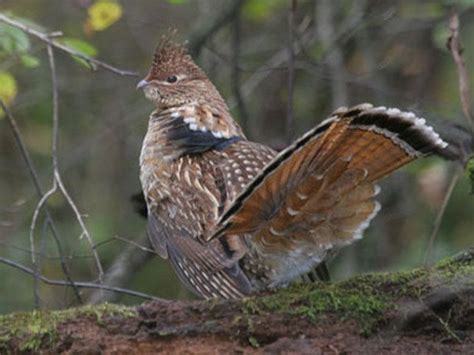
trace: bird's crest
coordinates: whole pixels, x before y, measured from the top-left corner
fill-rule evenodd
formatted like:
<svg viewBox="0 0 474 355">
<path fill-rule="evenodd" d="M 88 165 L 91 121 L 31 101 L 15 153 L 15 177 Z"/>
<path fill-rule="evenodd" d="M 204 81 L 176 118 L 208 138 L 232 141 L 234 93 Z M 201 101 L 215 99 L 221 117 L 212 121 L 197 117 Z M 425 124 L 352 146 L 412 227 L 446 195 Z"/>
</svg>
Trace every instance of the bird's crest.
<svg viewBox="0 0 474 355">
<path fill-rule="evenodd" d="M 205 73 L 195 64 L 187 50 L 186 43 L 180 43 L 175 40 L 177 34 L 177 30 L 171 30 L 162 36 L 159 44 L 155 52 L 151 68 L 147 76 L 146 80 L 165 80 L 170 75 L 185 74 L 195 79 L 198 78 L 206 78 Z"/>
</svg>

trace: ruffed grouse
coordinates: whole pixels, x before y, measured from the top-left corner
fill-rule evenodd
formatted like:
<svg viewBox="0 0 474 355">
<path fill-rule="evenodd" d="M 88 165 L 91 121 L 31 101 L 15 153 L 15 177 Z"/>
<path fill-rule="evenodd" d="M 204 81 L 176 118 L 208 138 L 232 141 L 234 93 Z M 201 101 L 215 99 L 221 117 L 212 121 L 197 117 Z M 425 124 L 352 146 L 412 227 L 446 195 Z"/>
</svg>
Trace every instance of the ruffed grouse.
<svg viewBox="0 0 474 355">
<path fill-rule="evenodd" d="M 266 289 L 285 285 L 310 271 L 340 248 L 362 238 L 362 233 L 380 208 L 374 198 L 379 191 L 376 182 L 396 169 L 422 156 L 444 149 L 447 145 L 421 117 L 393 108 L 377 107 L 367 104 L 338 109 L 327 119 L 278 154 L 267 146 L 247 140 L 238 124 L 234 121 L 224 100 L 203 71 L 193 62 L 185 47 L 164 38 L 157 49 L 150 72 L 137 86 L 156 107 L 151 115 L 140 158 L 141 181 L 148 209 L 148 230 L 154 248 L 164 258 L 169 258 L 181 280 L 190 290 L 202 297 L 236 298 Z"/>
</svg>

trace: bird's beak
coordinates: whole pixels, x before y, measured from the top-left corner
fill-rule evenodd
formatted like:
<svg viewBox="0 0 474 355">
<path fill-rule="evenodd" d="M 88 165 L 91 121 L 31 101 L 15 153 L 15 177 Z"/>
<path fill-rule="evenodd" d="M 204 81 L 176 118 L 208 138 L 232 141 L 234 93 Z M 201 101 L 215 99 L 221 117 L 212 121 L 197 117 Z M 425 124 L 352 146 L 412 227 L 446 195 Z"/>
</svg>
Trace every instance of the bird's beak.
<svg viewBox="0 0 474 355">
<path fill-rule="evenodd" d="M 142 80 L 137 84 L 136 88 L 137 90 L 142 88 L 148 85 L 150 82 L 144 79 Z"/>
</svg>

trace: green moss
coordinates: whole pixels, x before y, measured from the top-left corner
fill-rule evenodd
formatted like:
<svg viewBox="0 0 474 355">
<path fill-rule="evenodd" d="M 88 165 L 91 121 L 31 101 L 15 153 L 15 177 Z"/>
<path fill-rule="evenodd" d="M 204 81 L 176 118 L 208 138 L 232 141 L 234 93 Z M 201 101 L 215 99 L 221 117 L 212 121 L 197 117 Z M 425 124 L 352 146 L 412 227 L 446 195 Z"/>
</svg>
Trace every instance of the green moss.
<svg viewBox="0 0 474 355">
<path fill-rule="evenodd" d="M 435 275 L 443 282 L 453 285 L 457 284 L 460 280 L 465 285 L 474 285 L 474 247 L 453 257 L 442 259 L 434 268 Z"/>
<path fill-rule="evenodd" d="M 328 314 L 336 314 L 339 318 L 356 320 L 361 328 L 362 334 L 370 334 L 376 325 L 383 321 L 386 311 L 396 307 L 396 301 L 402 298 L 411 298 L 418 301 L 433 288 L 442 285 L 454 284 L 462 280 L 462 284 L 466 284 L 466 280 L 474 280 L 474 267 L 473 252 L 468 251 L 462 255 L 444 260 L 431 269 L 418 268 L 413 270 L 390 273 L 375 273 L 356 276 L 348 280 L 334 283 L 298 283 L 267 296 L 250 298 L 242 302 L 243 312 L 245 316 L 267 312 L 274 312 L 306 317 L 314 322 Z"/>
<path fill-rule="evenodd" d="M 136 311 L 132 308 L 110 304 L 102 304 L 100 305 L 90 305 L 66 310 L 54 311 L 39 311 L 16 313 L 3 316 L 0 316 L 0 352 L 3 350 L 8 350 L 8 345 L 13 338 L 17 344 L 15 347 L 21 351 L 36 351 L 42 347 L 47 346 L 55 340 L 57 335 L 56 330 L 59 323 L 72 319 L 76 319 L 80 317 L 93 317 L 100 323 L 104 316 L 120 316 L 126 318 L 136 316 Z"/>
<path fill-rule="evenodd" d="M 396 308 L 398 301 L 408 299 L 418 301 L 427 295 L 435 288 L 442 286 L 456 287 L 470 285 L 474 286 L 474 248 L 453 257 L 441 261 L 431 269 L 422 268 L 394 273 L 375 273 L 356 276 L 344 281 L 332 283 L 298 283 L 269 295 L 252 297 L 228 304 L 229 307 L 237 306 L 240 310 L 230 322 L 247 328 L 248 342 L 257 347 L 259 343 L 256 333 L 259 315 L 272 314 L 276 313 L 296 317 L 301 317 L 316 322 L 334 314 L 339 319 L 355 320 L 359 325 L 362 334 L 368 335 L 387 319 L 387 311 Z M 15 349 L 34 352 L 54 343 L 58 336 L 57 330 L 60 323 L 82 317 L 91 317 L 100 325 L 106 316 L 118 316 L 124 318 L 137 316 L 135 308 L 107 304 L 58 311 L 38 311 L 0 316 L 0 353 Z M 212 311 L 215 307 L 218 313 L 223 301 L 214 300 L 203 303 L 211 313 L 209 322 L 203 323 L 200 329 L 212 329 L 215 321 L 212 317 Z"/>
</svg>

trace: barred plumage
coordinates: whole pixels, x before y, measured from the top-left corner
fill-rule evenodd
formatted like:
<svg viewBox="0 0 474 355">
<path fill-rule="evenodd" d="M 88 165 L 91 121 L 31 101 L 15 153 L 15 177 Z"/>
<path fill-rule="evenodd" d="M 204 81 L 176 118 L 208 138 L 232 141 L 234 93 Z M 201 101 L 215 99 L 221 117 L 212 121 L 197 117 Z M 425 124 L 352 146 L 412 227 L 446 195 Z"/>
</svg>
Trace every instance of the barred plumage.
<svg viewBox="0 0 474 355">
<path fill-rule="evenodd" d="M 210 81 L 181 46 L 174 44 L 167 39 L 158 49 L 150 72 L 138 86 L 143 88 L 146 96 L 155 103 L 156 109 L 151 116 L 140 159 L 142 184 L 148 208 L 149 232 L 154 247 L 161 256 L 170 260 L 183 283 L 196 294 L 206 298 L 236 298 L 268 288 L 281 286 L 309 272 L 340 248 L 362 237 L 362 233 L 380 207 L 374 198 L 379 191 L 376 182 L 396 169 L 421 156 L 445 149 L 446 144 L 425 121 L 411 113 L 366 104 L 337 110 L 325 121 L 278 154 L 270 148 L 246 139 L 237 123 L 233 120 L 224 101 Z"/>
</svg>

